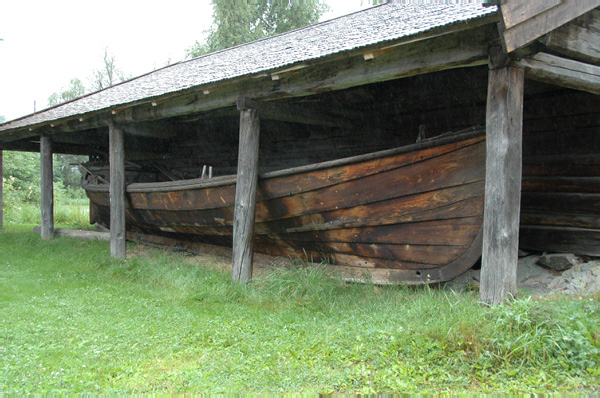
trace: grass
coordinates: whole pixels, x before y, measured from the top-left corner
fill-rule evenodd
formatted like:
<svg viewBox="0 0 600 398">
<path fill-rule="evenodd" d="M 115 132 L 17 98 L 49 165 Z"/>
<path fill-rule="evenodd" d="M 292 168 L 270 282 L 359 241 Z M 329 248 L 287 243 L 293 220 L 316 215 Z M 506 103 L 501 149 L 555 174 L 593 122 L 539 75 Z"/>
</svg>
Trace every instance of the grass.
<svg viewBox="0 0 600 398">
<path fill-rule="evenodd" d="M 128 261 L 115 261 L 108 256 L 108 243 L 60 238 L 44 242 L 28 228 L 11 225 L 0 233 L 0 391 L 8 394 L 85 392 L 96 393 L 176 392 L 181 393 L 335 393 L 416 392 L 427 393 L 488 392 L 594 392 L 600 388 L 600 300 L 598 296 L 520 299 L 496 308 L 481 306 L 474 292 L 457 293 L 430 288 L 388 287 L 344 283 L 328 278 L 323 270 L 298 266 L 275 271 L 244 286 L 233 284 L 227 271 L 223 271 L 223 260 L 205 255 L 198 257 L 130 244 Z"/>
<path fill-rule="evenodd" d="M 93 228 L 89 222 L 89 199 L 80 199 L 78 200 L 70 199 L 55 202 L 54 213 L 55 224 L 57 228 L 66 228 L 89 229 Z M 33 203 L 20 203 L 15 206 L 7 206 L 4 215 L 4 222 L 6 226 L 27 224 L 28 225 L 39 225 L 41 214 L 40 205 Z"/>
</svg>

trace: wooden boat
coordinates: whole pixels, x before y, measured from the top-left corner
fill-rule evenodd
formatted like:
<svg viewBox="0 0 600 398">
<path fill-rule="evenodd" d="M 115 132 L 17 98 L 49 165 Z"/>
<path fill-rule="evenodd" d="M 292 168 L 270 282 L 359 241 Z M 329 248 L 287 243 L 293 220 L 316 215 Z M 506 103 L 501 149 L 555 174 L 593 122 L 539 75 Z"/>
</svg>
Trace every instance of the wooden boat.
<svg viewBox="0 0 600 398">
<path fill-rule="evenodd" d="M 449 280 L 463 273 L 477 261 L 481 253 L 485 168 L 485 131 L 478 130 L 421 141 L 409 146 L 305 166 L 259 174 L 255 231 L 255 251 L 271 255 L 298 258 L 314 262 L 325 262 L 339 271 L 347 280 L 371 280 L 376 283 L 431 283 Z M 133 183 L 127 184 L 127 229 L 143 233 L 182 238 L 218 245 L 231 245 L 235 198 L 236 175 L 177 181 Z M 84 173 L 84 187 L 91 202 L 91 221 L 109 226 L 109 188 L 106 182 L 100 183 L 89 173 Z"/>
</svg>

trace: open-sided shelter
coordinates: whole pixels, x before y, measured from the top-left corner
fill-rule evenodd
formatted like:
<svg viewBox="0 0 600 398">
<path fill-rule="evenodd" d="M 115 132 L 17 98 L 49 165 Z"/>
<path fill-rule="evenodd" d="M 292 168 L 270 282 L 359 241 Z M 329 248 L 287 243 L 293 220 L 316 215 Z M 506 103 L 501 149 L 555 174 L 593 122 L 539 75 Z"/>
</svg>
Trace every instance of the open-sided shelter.
<svg viewBox="0 0 600 398">
<path fill-rule="evenodd" d="M 92 161 L 86 173 L 94 220 L 110 226 L 112 255 L 125 256 L 126 228 L 166 236 L 210 237 L 207 242 L 234 246 L 233 273 L 238 280 L 250 278 L 254 249 L 276 255 L 302 254 L 313 260 L 326 260 L 350 279 L 368 278 L 380 283 L 445 281 L 466 270 L 482 254 L 482 300 L 493 304 L 516 292 L 517 248 L 570 252 L 600 255 L 600 83 L 599 50 L 600 0 L 506 1 L 500 5 L 383 5 L 326 22 L 174 64 L 92 94 L 0 125 L 0 150 L 40 151 L 42 162 L 42 238 L 53 236 L 51 153 L 88 154 Z"/>
</svg>

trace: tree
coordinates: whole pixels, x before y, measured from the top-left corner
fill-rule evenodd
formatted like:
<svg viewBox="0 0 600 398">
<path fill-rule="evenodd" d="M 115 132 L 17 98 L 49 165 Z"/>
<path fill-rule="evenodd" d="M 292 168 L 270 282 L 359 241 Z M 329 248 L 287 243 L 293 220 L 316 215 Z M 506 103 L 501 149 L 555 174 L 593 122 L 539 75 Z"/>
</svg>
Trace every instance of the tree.
<svg viewBox="0 0 600 398">
<path fill-rule="evenodd" d="M 79 97 L 85 94 L 86 90 L 82 82 L 77 78 L 71 79 L 68 88 L 62 88 L 59 93 L 53 93 L 48 99 L 48 106 L 55 106 L 61 103 L 69 101 Z"/>
<path fill-rule="evenodd" d="M 328 10 L 328 6 L 315 1 L 289 0 L 277 0 L 256 2 L 248 1 L 235 2 L 235 7 L 229 2 L 221 0 L 212 0 L 213 8 L 213 25 L 208 32 L 208 36 L 205 43 L 196 42 L 187 52 L 187 57 L 194 57 L 240 44 L 270 36 L 316 23 L 324 12 Z"/>
<path fill-rule="evenodd" d="M 115 60 L 115 56 L 109 53 L 106 47 L 103 59 L 103 67 L 93 71 L 93 75 L 91 79 L 91 85 L 92 91 L 98 91 L 106 88 L 130 78 L 131 77 L 125 75 L 116 65 Z"/>
</svg>

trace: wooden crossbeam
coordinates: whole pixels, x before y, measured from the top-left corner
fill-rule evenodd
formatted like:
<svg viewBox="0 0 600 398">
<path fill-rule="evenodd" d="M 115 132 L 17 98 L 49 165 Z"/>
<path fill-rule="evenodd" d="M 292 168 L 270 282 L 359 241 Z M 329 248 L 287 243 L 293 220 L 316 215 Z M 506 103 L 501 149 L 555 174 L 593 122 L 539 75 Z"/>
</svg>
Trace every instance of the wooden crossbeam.
<svg viewBox="0 0 600 398">
<path fill-rule="evenodd" d="M 580 17 L 558 28 L 551 32 L 543 39 L 543 43 L 551 50 L 556 53 L 565 55 L 570 58 L 600 66 L 600 9 L 595 9 Z"/>
<path fill-rule="evenodd" d="M 545 53 L 539 53 L 529 57 L 523 58 L 517 61 L 513 61 L 512 65 L 524 69 L 527 77 L 531 79 L 564 87 L 585 91 L 596 94 L 600 94 L 600 67 L 576 61 Z"/>
<path fill-rule="evenodd" d="M 302 106 L 284 103 L 269 101 L 256 101 L 249 98 L 243 97 L 237 102 L 238 109 L 243 109 L 247 107 L 259 110 L 262 119 L 298 123 L 302 124 L 351 129 L 353 125 L 347 118 L 343 118 L 330 115 L 319 109 L 302 107 Z"/>
<path fill-rule="evenodd" d="M 600 6 L 600 0 L 552 0 L 536 1 L 506 0 L 501 3 L 500 8 L 502 16 L 502 22 L 500 28 L 502 42 L 505 52 L 510 53 L 530 43 L 544 35 L 595 8 Z"/>
</svg>

